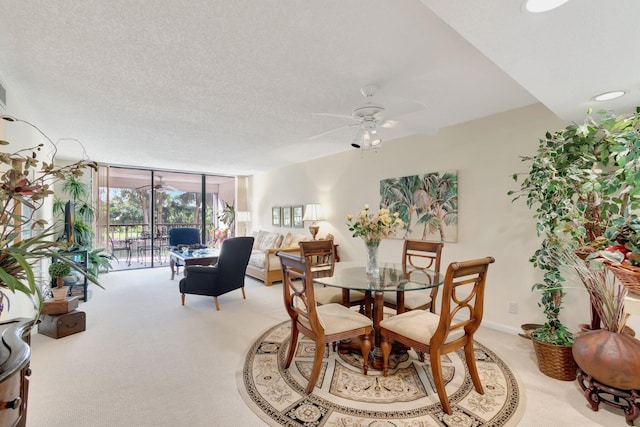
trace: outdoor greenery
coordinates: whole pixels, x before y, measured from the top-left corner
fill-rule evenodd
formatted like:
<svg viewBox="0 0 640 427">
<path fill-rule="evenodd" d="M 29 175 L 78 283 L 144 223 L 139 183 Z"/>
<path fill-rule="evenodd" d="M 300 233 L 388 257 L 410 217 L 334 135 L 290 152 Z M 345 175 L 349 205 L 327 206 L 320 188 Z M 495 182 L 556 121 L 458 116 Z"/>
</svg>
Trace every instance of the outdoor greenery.
<svg viewBox="0 0 640 427">
<path fill-rule="evenodd" d="M 637 220 L 637 213 L 640 206 L 640 168 L 639 109 L 633 114 L 615 116 L 602 111 L 595 117 L 588 114 L 583 124 L 574 124 L 554 133 L 547 132 L 544 138 L 540 139 L 537 154 L 520 158 L 530 166 L 527 173 L 513 175 L 513 179 L 520 182 L 520 189 L 507 193 L 515 196 L 513 200 L 524 199 L 528 207 L 533 210 L 538 235 L 543 237 L 542 244 L 529 260 L 544 272 L 543 281 L 534 285 L 533 289 L 541 293 L 541 306 L 548 320 L 542 329 L 534 332 L 533 336 L 545 342 L 556 344 L 571 344 L 574 338 L 558 318 L 562 304 L 564 279 L 560 269 L 563 263 L 555 251 L 559 246 L 575 250 L 588 248 L 592 252 L 615 243 L 626 225 Z"/>
<path fill-rule="evenodd" d="M 158 223 L 164 224 L 175 223 L 196 224 L 200 222 L 200 194 L 193 192 L 168 191 L 168 192 L 156 192 L 156 212 Z M 150 224 L 150 214 L 148 210 L 150 199 L 149 191 L 144 189 L 136 189 L 119 188 L 111 189 L 110 200 L 110 215 L 112 224 Z M 212 201 L 207 201 L 209 206 Z"/>
</svg>

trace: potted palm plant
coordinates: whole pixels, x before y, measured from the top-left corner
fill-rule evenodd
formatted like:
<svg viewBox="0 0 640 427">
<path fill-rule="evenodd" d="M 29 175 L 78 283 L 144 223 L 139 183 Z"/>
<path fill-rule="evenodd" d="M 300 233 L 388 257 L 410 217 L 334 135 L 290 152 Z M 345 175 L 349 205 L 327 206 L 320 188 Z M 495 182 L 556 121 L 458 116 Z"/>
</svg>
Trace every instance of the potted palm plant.
<svg viewBox="0 0 640 427">
<path fill-rule="evenodd" d="M 572 346 L 575 337 L 559 319 L 564 294 L 561 267 L 564 263 L 557 255 L 556 249 L 560 247 L 582 252 L 596 252 L 612 245 L 624 224 L 635 218 L 640 207 L 640 136 L 639 128 L 640 107 L 635 113 L 615 116 L 604 111 L 593 117 L 590 111 L 583 124 L 573 124 L 556 132 L 548 132 L 539 140 L 538 149 L 535 155 L 520 158 L 530 166 L 527 173 L 513 175 L 513 179 L 521 184 L 519 190 L 507 193 L 515 196 L 513 200 L 524 199 L 528 207 L 533 210 L 538 235 L 543 238 L 540 246 L 530 259 L 534 266 L 543 271 L 543 280 L 533 285 L 533 290 L 541 292 L 540 304 L 547 319 L 544 326 L 530 334 L 534 340 L 549 345 Z M 592 309 L 592 326 L 600 322 Z M 567 374 L 570 380 L 575 378 L 575 372 Z"/>
</svg>

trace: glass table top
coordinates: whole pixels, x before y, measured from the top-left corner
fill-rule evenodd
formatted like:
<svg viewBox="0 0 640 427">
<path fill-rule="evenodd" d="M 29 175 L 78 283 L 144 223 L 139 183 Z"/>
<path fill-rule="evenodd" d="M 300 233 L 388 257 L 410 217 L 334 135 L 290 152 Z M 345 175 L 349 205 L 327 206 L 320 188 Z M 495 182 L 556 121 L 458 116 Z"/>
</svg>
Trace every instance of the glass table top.
<svg viewBox="0 0 640 427">
<path fill-rule="evenodd" d="M 443 283 L 444 275 L 428 270 L 411 270 L 407 278 L 403 273 L 401 263 L 380 263 L 380 275 L 372 278 L 366 274 L 364 265 L 357 262 L 336 262 L 333 275 L 329 276 L 325 271 L 314 272 L 314 282 L 324 285 L 346 289 L 379 292 L 387 292 L 408 291 L 431 288 L 439 286 Z"/>
<path fill-rule="evenodd" d="M 204 248 L 202 249 L 194 249 L 185 251 L 176 249 L 171 251 L 171 254 L 183 259 L 196 258 L 200 258 L 219 257 L 220 251 L 219 249 L 209 248 Z"/>
</svg>

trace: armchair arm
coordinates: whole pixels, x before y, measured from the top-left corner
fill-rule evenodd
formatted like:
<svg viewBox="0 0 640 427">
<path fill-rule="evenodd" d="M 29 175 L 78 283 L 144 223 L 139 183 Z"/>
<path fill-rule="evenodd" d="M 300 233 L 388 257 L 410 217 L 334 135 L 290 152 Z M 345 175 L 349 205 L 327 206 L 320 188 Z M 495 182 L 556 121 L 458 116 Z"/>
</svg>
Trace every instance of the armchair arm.
<svg viewBox="0 0 640 427">
<path fill-rule="evenodd" d="M 187 293 L 203 295 L 213 295 L 214 289 L 214 285 L 217 281 L 218 270 L 216 267 L 208 266 L 202 266 L 194 265 L 185 267 L 187 276 L 180 281 L 179 287 L 181 293 Z"/>
</svg>

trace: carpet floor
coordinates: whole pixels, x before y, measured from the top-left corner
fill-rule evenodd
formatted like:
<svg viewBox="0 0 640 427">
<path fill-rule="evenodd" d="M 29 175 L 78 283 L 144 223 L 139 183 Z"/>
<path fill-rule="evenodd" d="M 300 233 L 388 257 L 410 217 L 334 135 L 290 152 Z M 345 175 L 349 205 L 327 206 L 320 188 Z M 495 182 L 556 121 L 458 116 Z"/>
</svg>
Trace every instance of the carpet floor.
<svg viewBox="0 0 640 427">
<path fill-rule="evenodd" d="M 215 310 L 212 298 L 188 295 L 185 306 L 181 306 L 177 278 L 173 281 L 168 267 L 107 273 L 100 277 L 104 290 L 90 285 L 90 299 L 78 308 L 87 314 L 86 331 L 59 339 L 50 338 L 35 331 L 31 336 L 32 350 L 27 427 L 210 427 L 225 426 L 260 427 L 267 424 L 250 409 L 238 391 L 237 376 L 246 359 L 247 351 L 267 329 L 286 320 L 280 283 L 270 287 L 250 278 L 246 279 L 246 301 L 238 290 L 220 297 L 220 311 Z M 526 390 L 526 406 L 518 427 L 626 426 L 622 412 L 603 405 L 598 412 L 591 411 L 577 383 L 554 380 L 539 373 L 531 342 L 518 336 L 519 329 L 507 334 L 484 325 L 476 335 L 477 340 L 503 360 Z"/>
<path fill-rule="evenodd" d="M 454 414 L 448 415 L 442 410 L 433 382 L 429 362 L 421 363 L 413 351 L 398 354 L 390 364 L 393 368 L 385 378 L 380 371 L 370 369 L 366 377 L 362 372 L 362 359 L 360 355 L 342 354 L 326 349 L 320 377 L 312 394 L 308 395 L 304 392 L 313 363 L 315 346 L 312 341 L 301 337 L 290 369 L 282 369 L 288 350 L 290 325 L 288 321 L 271 328 L 257 339 L 250 348 L 238 378 L 238 387 L 247 404 L 267 423 L 274 426 L 280 425 L 312 427 L 319 426 L 424 426 L 515 426 L 524 412 L 524 390 L 511 370 L 500 358 L 480 343 L 476 343 L 475 354 L 481 381 L 486 392 L 482 395 L 476 393 L 465 365 L 463 350 L 443 356 L 443 375 Z"/>
</svg>

